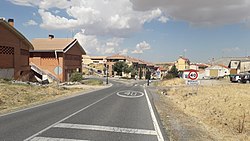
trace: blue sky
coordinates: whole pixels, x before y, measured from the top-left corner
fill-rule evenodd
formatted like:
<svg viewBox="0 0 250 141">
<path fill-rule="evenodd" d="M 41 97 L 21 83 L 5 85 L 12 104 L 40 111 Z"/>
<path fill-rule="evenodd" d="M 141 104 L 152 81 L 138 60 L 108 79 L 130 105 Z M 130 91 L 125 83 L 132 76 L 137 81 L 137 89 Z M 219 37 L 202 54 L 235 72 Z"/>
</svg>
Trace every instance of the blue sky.
<svg viewBox="0 0 250 141">
<path fill-rule="evenodd" d="M 78 39 L 89 55 L 109 55 L 118 53 L 135 57 L 153 62 L 165 62 L 174 61 L 181 55 L 185 56 L 193 62 L 206 62 L 212 58 L 243 56 L 250 56 L 250 3 L 246 0 L 222 0 L 219 2 L 216 0 L 185 0 L 187 1 L 175 0 L 164 1 L 158 0 L 118 0 L 114 1 L 104 0 L 10 0 L 2 0 L 0 3 L 0 17 L 11 18 L 15 18 L 15 27 L 25 35 L 30 41 L 34 38 L 47 38 L 48 34 L 54 34 L 56 38 L 69 38 L 73 37 Z"/>
</svg>

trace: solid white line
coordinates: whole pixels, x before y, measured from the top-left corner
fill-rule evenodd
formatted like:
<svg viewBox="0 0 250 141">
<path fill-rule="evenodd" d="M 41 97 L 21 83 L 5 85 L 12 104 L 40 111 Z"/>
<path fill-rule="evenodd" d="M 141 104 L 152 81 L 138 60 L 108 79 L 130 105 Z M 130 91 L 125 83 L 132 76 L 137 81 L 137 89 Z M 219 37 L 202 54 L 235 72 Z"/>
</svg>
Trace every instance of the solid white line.
<svg viewBox="0 0 250 141">
<path fill-rule="evenodd" d="M 157 133 L 157 135 L 158 141 L 164 141 L 164 139 L 161 131 L 157 120 L 155 114 L 153 110 L 152 105 L 150 101 L 147 93 L 144 87 L 144 90 L 146 97 L 148 105 L 151 115 L 153 122 L 154 127 Z"/>
<path fill-rule="evenodd" d="M 84 140 L 70 139 L 60 138 L 56 138 L 42 137 L 36 137 L 31 140 L 32 141 L 90 141 L 88 140 Z"/>
<path fill-rule="evenodd" d="M 40 134 L 53 127 L 59 123 L 77 114 L 83 111 L 92 106 L 105 99 L 114 94 L 113 92 L 112 94 L 108 95 L 101 99 L 83 108 L 78 111 L 77 111 L 74 113 L 70 115 L 55 123 L 51 125 L 37 133 L 24 140 L 24 141 L 28 141 L 35 137 L 36 136 Z"/>
<path fill-rule="evenodd" d="M 157 135 L 156 131 L 152 130 L 139 129 L 127 128 L 114 127 L 106 126 L 91 125 L 77 124 L 64 123 L 60 123 L 56 125 L 53 127 L 58 128 L 64 128 L 75 129 L 86 130 L 103 131 L 111 132 L 124 133 L 135 134 L 152 135 Z"/>
</svg>

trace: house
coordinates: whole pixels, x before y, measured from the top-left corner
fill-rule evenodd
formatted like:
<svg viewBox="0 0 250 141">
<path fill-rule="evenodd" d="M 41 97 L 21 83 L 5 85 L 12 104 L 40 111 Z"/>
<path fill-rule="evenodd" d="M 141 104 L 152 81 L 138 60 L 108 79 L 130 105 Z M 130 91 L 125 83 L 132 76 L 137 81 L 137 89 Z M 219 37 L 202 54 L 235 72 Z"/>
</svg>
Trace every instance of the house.
<svg viewBox="0 0 250 141">
<path fill-rule="evenodd" d="M 230 75 L 230 70 L 227 66 L 221 65 L 213 65 L 211 66 L 206 68 L 205 71 L 205 77 L 211 78 L 215 78 L 222 77 Z"/>
<path fill-rule="evenodd" d="M 178 70 L 178 71 L 182 71 L 190 69 L 190 60 L 181 56 L 180 56 L 178 60 L 176 61 L 175 65 Z"/>
<path fill-rule="evenodd" d="M 40 74 L 39 78 L 43 80 L 45 75 L 49 80 L 56 80 L 62 82 L 69 81 L 72 73 L 77 72 L 82 72 L 82 55 L 86 55 L 85 51 L 79 43 L 77 39 L 61 38 L 54 38 L 54 36 L 49 34 L 49 38 L 45 38 L 35 39 L 31 40 L 34 47 L 34 50 L 30 52 L 30 58 L 32 69 L 32 70 L 38 74 Z"/>
<path fill-rule="evenodd" d="M 92 60 L 93 64 L 105 64 L 107 62 L 106 58 L 108 57 L 106 56 L 91 56 L 90 59 Z"/>
<path fill-rule="evenodd" d="M 163 77 L 167 75 L 168 69 L 165 68 L 161 66 L 157 67 L 159 66 L 155 67 L 155 71 L 156 69 L 155 74 L 155 78 L 158 79 L 163 79 Z"/>
<path fill-rule="evenodd" d="M 129 67 L 130 66 L 133 66 L 138 73 L 138 75 L 140 79 L 144 79 L 146 74 L 146 71 L 149 69 L 154 69 L 154 64 L 138 59 L 131 57 L 118 54 L 114 54 L 116 55 L 109 56 L 105 59 L 107 59 L 106 66 L 108 69 L 109 75 L 116 76 L 116 72 L 113 71 L 113 65 L 117 62 L 122 61 L 127 63 Z M 122 76 L 126 76 L 127 75 L 123 73 Z"/>
<path fill-rule="evenodd" d="M 230 72 L 231 75 L 242 73 L 250 72 L 250 57 L 248 61 L 248 59 L 236 60 L 231 60 L 229 64 L 229 68 L 231 69 Z"/>
<path fill-rule="evenodd" d="M 182 78 L 186 80 L 190 79 L 188 77 L 188 76 L 191 71 L 193 71 L 199 73 L 199 70 L 190 69 L 188 70 L 184 70 L 182 74 Z"/>
<path fill-rule="evenodd" d="M 208 65 L 201 63 L 191 63 L 190 66 L 190 70 L 193 70 L 191 69 L 196 70 L 203 70 L 208 67 Z"/>
<path fill-rule="evenodd" d="M 87 74 L 91 74 L 95 73 L 99 75 L 105 75 L 104 69 L 105 71 L 106 58 L 108 57 L 104 56 L 93 56 L 83 55 L 83 70 L 86 75 L 86 71 L 89 73 Z"/>
<path fill-rule="evenodd" d="M 4 19 L 0 19 L 0 78 L 11 79 L 26 81 L 30 80 L 29 79 L 30 74 L 29 57 L 29 50 L 30 50 L 34 49 L 32 45 L 25 36 L 21 34 L 18 30 L 14 28 L 14 19 L 9 19 L 7 23 Z"/>
<path fill-rule="evenodd" d="M 87 66 L 93 63 L 93 61 L 92 61 L 90 56 L 88 55 L 82 55 L 82 60 L 83 66 Z"/>
</svg>

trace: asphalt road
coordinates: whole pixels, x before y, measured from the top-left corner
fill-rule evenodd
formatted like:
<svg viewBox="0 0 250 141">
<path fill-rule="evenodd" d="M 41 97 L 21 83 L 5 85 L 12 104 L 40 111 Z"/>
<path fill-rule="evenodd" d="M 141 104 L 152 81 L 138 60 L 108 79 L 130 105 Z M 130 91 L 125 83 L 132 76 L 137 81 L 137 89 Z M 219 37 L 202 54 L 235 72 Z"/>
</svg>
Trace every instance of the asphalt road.
<svg viewBox="0 0 250 141">
<path fill-rule="evenodd" d="M 124 84 L 116 82 L 113 82 L 113 86 L 109 88 L 81 95 L 67 99 L 39 106 L 21 111 L 6 115 L 0 117 L 0 141 L 20 141 L 24 140 L 39 141 L 83 141 L 87 140 L 96 141 L 163 141 L 162 130 L 159 125 L 159 121 L 155 115 L 157 115 L 151 103 L 145 88 L 139 84 Z"/>
</svg>

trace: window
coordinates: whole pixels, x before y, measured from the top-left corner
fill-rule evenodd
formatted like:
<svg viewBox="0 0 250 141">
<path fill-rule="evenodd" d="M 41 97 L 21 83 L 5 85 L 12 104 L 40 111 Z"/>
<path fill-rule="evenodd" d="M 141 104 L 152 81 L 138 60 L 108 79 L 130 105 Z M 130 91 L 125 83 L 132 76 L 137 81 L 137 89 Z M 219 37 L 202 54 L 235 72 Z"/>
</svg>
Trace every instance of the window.
<svg viewBox="0 0 250 141">
<path fill-rule="evenodd" d="M 0 46 L 0 54 L 10 55 L 14 55 L 14 48 L 12 47 L 4 46 Z"/>
</svg>

